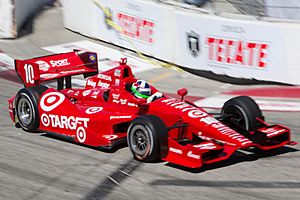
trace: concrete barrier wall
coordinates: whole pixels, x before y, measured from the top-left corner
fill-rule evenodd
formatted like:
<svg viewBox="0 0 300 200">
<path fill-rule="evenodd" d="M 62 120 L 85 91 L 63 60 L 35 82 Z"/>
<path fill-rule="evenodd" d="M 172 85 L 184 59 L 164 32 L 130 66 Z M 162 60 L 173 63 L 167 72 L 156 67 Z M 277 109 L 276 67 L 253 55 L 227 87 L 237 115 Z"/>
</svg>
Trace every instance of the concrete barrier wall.
<svg viewBox="0 0 300 200">
<path fill-rule="evenodd" d="M 0 38 L 16 38 L 18 35 L 18 33 L 26 21 L 30 19 L 38 13 L 43 6 L 47 5 L 51 5 L 55 0 L 0 0 Z"/>
<path fill-rule="evenodd" d="M 232 19 L 196 12 L 189 10 L 141 0 L 103 0 L 99 1 L 85 0 L 63 0 L 65 25 L 68 28 L 88 36 L 97 38 L 127 48 L 135 50 L 178 65 L 192 69 L 210 71 L 222 75 L 226 75 L 234 77 L 295 84 L 300 84 L 300 71 L 298 65 L 300 65 L 300 36 L 300 24 L 283 22 L 271 22 L 242 19 Z M 122 33 L 114 30 L 108 23 L 103 11 L 95 3 L 99 3 L 111 13 L 110 19 L 122 29 Z"/>
<path fill-rule="evenodd" d="M 16 37 L 16 30 L 14 20 L 14 5 L 12 4 L 12 0 L 0 0 L 0 38 L 12 38 Z"/>
</svg>

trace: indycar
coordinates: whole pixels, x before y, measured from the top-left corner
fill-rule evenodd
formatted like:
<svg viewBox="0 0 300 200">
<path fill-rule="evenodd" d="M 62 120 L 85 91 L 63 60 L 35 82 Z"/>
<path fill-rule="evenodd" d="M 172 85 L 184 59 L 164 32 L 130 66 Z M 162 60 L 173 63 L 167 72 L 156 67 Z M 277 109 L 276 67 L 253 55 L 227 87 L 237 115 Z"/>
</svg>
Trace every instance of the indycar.
<svg viewBox="0 0 300 200">
<path fill-rule="evenodd" d="M 188 92 L 185 88 L 179 89 L 177 93 L 179 98 L 175 99 L 159 92 L 156 88 L 150 85 L 152 93 L 147 99 L 134 96 L 131 87 L 138 79 L 134 76 L 126 58 L 122 59 L 115 68 L 99 73 L 98 68 L 97 54 L 92 52 L 75 51 L 73 52 L 52 55 L 25 60 L 15 60 L 15 69 L 25 86 L 17 94 L 8 100 L 10 116 L 15 125 L 29 132 L 41 132 L 54 133 L 75 142 L 89 146 L 109 149 L 127 141 L 134 158 L 140 161 L 149 162 L 160 160 L 189 168 L 199 168 L 205 165 L 225 160 L 238 150 L 257 148 L 263 151 L 281 147 L 292 143 L 290 137 L 290 129 L 282 125 L 266 123 L 259 107 L 254 100 L 246 96 L 239 96 L 228 100 L 223 106 L 220 113 L 211 113 L 184 99 Z M 83 75 L 86 79 L 85 87 L 75 88 L 72 84 L 72 78 L 76 75 Z M 57 88 L 51 88 L 44 84 L 49 82 L 57 81 Z"/>
</svg>

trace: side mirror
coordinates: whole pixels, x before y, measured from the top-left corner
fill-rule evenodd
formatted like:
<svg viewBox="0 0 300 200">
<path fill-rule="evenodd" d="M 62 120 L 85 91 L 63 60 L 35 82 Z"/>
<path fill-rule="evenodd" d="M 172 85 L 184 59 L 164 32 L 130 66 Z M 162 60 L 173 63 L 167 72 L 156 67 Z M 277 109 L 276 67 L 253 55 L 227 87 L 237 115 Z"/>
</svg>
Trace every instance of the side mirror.
<svg viewBox="0 0 300 200">
<path fill-rule="evenodd" d="M 188 94 L 188 90 L 186 88 L 182 88 L 178 90 L 177 89 L 177 93 L 180 97 L 181 95 L 181 102 L 183 100 L 184 96 L 186 96 Z"/>
</svg>

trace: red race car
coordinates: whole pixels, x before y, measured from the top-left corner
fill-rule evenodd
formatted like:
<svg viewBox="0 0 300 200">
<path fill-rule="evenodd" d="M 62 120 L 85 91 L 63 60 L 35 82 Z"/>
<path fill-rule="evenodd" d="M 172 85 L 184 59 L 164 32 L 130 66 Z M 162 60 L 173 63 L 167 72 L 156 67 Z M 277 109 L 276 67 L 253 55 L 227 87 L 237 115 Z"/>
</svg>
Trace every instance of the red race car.
<svg viewBox="0 0 300 200">
<path fill-rule="evenodd" d="M 95 147 L 111 148 L 121 142 L 127 142 L 134 157 L 141 161 L 150 162 L 156 160 L 162 160 L 190 168 L 198 168 L 206 164 L 212 163 L 227 159 L 238 149 L 258 148 L 262 150 L 274 149 L 291 143 L 289 128 L 279 125 L 270 125 L 265 122 L 261 111 L 255 102 L 247 96 L 241 96 L 230 99 L 224 105 L 220 113 L 211 114 L 190 102 L 183 100 L 188 91 L 184 89 L 178 90 L 179 100 L 164 95 L 145 81 L 137 79 L 133 74 L 125 59 L 120 62 L 119 66 L 102 73 L 98 73 L 97 54 L 90 52 L 75 51 L 70 53 L 58 54 L 26 60 L 15 60 L 15 68 L 25 87 L 19 91 L 16 95 L 8 100 L 10 117 L 16 125 L 29 132 L 42 131 L 52 133 L 66 137 L 72 141 Z M 72 88 L 71 76 L 82 74 L 87 78 L 85 88 Z M 41 83 L 57 80 L 57 89 L 49 88 Z"/>
</svg>

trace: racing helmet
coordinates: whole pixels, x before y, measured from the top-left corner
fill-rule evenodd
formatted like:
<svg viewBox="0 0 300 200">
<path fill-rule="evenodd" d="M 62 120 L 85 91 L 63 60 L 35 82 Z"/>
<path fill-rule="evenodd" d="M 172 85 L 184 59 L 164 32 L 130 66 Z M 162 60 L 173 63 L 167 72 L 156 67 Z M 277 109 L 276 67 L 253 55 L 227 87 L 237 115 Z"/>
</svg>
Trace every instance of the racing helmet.
<svg viewBox="0 0 300 200">
<path fill-rule="evenodd" d="M 142 80 L 137 80 L 136 82 L 132 84 L 131 89 L 132 93 L 138 98 L 143 98 L 147 99 L 151 94 L 151 88 L 150 86 L 146 81 Z"/>
</svg>

